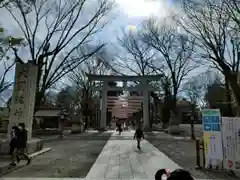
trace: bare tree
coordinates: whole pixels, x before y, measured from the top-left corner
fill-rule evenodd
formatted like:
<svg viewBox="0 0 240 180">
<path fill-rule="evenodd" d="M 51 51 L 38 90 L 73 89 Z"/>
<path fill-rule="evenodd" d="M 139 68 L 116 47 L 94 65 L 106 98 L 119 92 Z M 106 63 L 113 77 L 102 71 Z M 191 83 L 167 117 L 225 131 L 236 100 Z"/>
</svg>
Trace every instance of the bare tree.
<svg viewBox="0 0 240 180">
<path fill-rule="evenodd" d="M 88 91 L 92 85 L 90 81 L 88 79 L 86 75 L 86 74 L 90 74 L 105 75 L 109 74 L 112 72 L 112 68 L 110 60 L 106 56 L 106 51 L 103 51 L 106 49 L 102 49 L 102 50 L 98 52 L 93 56 L 84 62 L 80 65 L 74 70 L 70 73 L 68 77 L 74 87 L 75 85 L 77 89 L 81 91 L 83 89 L 87 90 Z"/>
<path fill-rule="evenodd" d="M 155 49 L 158 53 L 158 58 L 150 65 L 157 73 L 165 76 L 166 82 L 170 87 L 171 97 L 171 106 L 169 107 L 176 115 L 176 109 L 177 95 L 181 84 L 188 74 L 198 66 L 196 62 L 192 61 L 193 59 L 195 43 L 194 38 L 189 37 L 178 33 L 177 31 L 172 28 L 165 25 L 160 26 L 155 19 L 150 19 L 145 25 L 144 23 L 143 40 L 144 42 Z"/>
<path fill-rule="evenodd" d="M 216 72 L 216 70 L 210 69 L 208 70 L 190 78 L 191 79 L 188 79 L 186 83 L 183 84 L 183 90 L 186 94 L 190 100 L 192 102 L 196 102 L 199 107 L 207 107 L 206 101 L 205 101 L 204 97 L 206 92 L 209 85 L 211 85 L 216 82 L 219 83 L 223 83 L 223 78 L 219 72 Z"/>
<path fill-rule="evenodd" d="M 20 0 L 15 0 L 4 6 L 18 25 L 26 40 L 30 56 L 34 63 L 38 65 L 37 90 L 37 94 L 36 105 L 39 105 L 44 96 L 45 91 L 49 88 L 61 78 L 70 72 L 83 62 L 94 54 L 103 47 L 103 43 L 89 49 L 88 45 L 91 41 L 91 37 L 100 31 L 104 27 L 107 22 L 104 18 L 111 8 L 112 3 L 109 3 L 108 0 L 100 0 L 90 6 L 89 0 L 74 0 L 70 1 L 62 0 L 41 0 L 37 1 L 33 0 L 27 2 L 27 3 Z M 76 49 L 81 49 L 81 56 L 74 56 Z M 24 60 L 19 55 L 16 49 L 14 49 L 16 58 Z M 91 14 L 88 8 L 92 8 Z M 44 35 L 39 31 L 45 32 Z"/>
<path fill-rule="evenodd" d="M 95 82 L 89 81 L 86 75 L 87 74 L 107 75 L 115 71 L 112 68 L 110 60 L 107 56 L 107 52 L 103 49 L 97 53 L 89 59 L 83 63 L 70 73 L 68 77 L 71 83 L 75 90 L 75 94 L 74 99 L 75 103 L 83 116 L 85 117 L 85 123 L 89 122 L 92 117 L 93 109 L 95 103 L 94 103 L 98 94 L 98 93 L 94 91 L 94 87 L 100 86 L 99 82 Z"/>
<path fill-rule="evenodd" d="M 191 115 L 190 123 L 191 125 L 191 138 L 194 139 L 195 139 L 194 123 L 196 119 L 197 117 L 198 119 L 198 113 L 196 110 L 197 106 L 201 108 L 206 108 L 207 106 L 207 104 L 205 100 L 205 95 L 210 84 L 211 85 L 217 82 L 221 82 L 221 76 L 216 72 L 215 72 L 211 69 L 207 71 L 199 74 L 196 76 L 191 77 L 183 86 L 183 91 L 184 89 L 185 94 L 190 101 Z"/>
<path fill-rule="evenodd" d="M 4 29 L 2 28 L 0 28 L 0 65 L 1 69 L 0 78 L 0 96 L 1 94 L 1 93 L 9 88 L 12 84 L 12 82 L 6 80 L 7 75 L 11 70 L 15 63 L 15 62 L 12 57 L 11 50 L 11 48 L 13 48 L 17 46 L 19 46 L 23 43 L 23 39 L 21 38 L 14 38 L 10 36 L 6 36 L 4 33 Z"/>
<path fill-rule="evenodd" d="M 80 97 L 79 102 L 81 102 L 85 97 L 85 100 L 91 99 L 94 95 L 92 88 L 98 85 L 96 82 L 92 82 L 88 80 L 86 74 L 93 74 L 104 75 L 109 74 L 112 72 L 112 68 L 111 63 L 106 57 L 106 53 L 103 48 L 102 50 L 97 53 L 93 56 L 84 62 L 69 74 L 68 78 L 72 84 L 72 86 L 76 88 L 78 92 L 81 92 L 82 94 Z"/>
<path fill-rule="evenodd" d="M 238 0 L 224 0 L 223 2 L 225 6 L 226 7 L 225 12 L 226 13 L 230 15 L 232 20 L 235 21 L 236 24 L 234 25 L 236 25 L 238 29 L 236 29 L 237 31 L 240 27 L 240 15 L 239 17 L 240 11 L 240 1 Z"/>
<path fill-rule="evenodd" d="M 120 60 L 119 65 L 130 70 L 132 72 L 137 75 L 143 76 L 152 73 L 151 68 L 150 70 L 149 65 L 150 63 L 151 65 L 155 55 L 152 49 L 152 47 L 142 41 L 141 37 L 139 33 L 140 32 L 131 32 L 131 31 L 127 33 L 123 31 L 123 35 L 119 40 L 120 45 L 123 49 L 123 51 L 120 51 L 121 55 L 119 56 Z"/>
<path fill-rule="evenodd" d="M 240 41 L 237 40 L 239 36 L 239 28 L 236 28 L 238 24 L 236 24 L 236 18 L 240 18 L 235 14 L 227 9 L 226 2 L 231 2 L 229 1 L 205 0 L 196 2 L 188 0 L 189 1 L 184 1 L 183 6 L 184 16 L 179 20 L 178 18 L 178 23 L 185 31 L 196 39 L 196 44 L 199 50 L 198 52 L 202 58 L 206 60 L 205 63 L 210 62 L 212 63 L 214 68 L 216 68 L 222 72 L 225 77 L 227 84 L 229 83 L 235 98 L 236 103 L 240 108 L 240 86 L 237 82 L 239 69 L 240 59 L 239 53 Z"/>
<path fill-rule="evenodd" d="M 190 82 L 186 85 L 188 86 L 186 90 L 186 94 L 189 99 L 191 104 L 190 103 L 191 115 L 190 123 L 191 125 L 191 139 L 195 139 L 194 122 L 195 121 L 197 116 L 196 107 L 198 103 L 199 100 L 201 100 L 200 96 L 201 92 L 199 92 L 198 85 L 193 81 L 191 82 Z"/>
</svg>

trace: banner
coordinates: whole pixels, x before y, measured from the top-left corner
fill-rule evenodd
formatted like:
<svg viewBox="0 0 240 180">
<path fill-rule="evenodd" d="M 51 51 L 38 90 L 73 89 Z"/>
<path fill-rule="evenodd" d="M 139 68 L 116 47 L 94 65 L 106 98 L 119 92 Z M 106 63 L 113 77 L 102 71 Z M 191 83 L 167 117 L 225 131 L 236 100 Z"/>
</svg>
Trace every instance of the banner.
<svg viewBox="0 0 240 180">
<path fill-rule="evenodd" d="M 224 168 L 230 170 L 240 171 L 240 118 L 228 117 L 223 117 L 222 120 L 223 136 L 224 164 Z"/>
<path fill-rule="evenodd" d="M 223 162 L 223 151 L 222 140 L 222 136 L 221 129 L 222 131 L 221 120 L 221 115 L 219 109 L 204 109 L 206 110 L 202 110 L 202 116 L 203 130 L 204 130 L 203 134 L 204 144 L 205 154 L 206 168 L 208 167 L 213 168 L 215 167 L 217 169 L 222 168 Z"/>
<path fill-rule="evenodd" d="M 240 118 L 235 118 L 235 137 L 236 141 L 235 156 L 235 161 L 236 159 L 235 163 L 235 166 L 237 171 L 240 171 Z"/>
</svg>

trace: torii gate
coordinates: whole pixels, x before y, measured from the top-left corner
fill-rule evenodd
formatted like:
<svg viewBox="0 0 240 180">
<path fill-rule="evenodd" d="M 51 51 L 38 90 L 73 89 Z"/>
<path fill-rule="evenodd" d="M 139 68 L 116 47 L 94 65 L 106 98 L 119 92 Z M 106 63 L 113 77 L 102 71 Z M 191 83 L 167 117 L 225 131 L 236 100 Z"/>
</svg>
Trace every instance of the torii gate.
<svg viewBox="0 0 240 180">
<path fill-rule="evenodd" d="M 107 108 L 110 109 L 108 110 L 114 114 L 112 115 L 118 118 L 122 118 L 126 119 L 127 118 L 134 113 L 140 110 L 141 109 L 141 105 L 143 101 L 143 96 L 117 96 L 119 97 L 112 96 L 108 96 L 107 99 Z"/>
<path fill-rule="evenodd" d="M 155 87 L 154 89 L 149 83 L 151 81 L 157 81 L 163 76 L 159 75 L 139 76 L 122 76 L 106 75 L 102 75 L 86 74 L 89 80 L 92 81 L 100 81 L 103 83 L 102 87 L 98 87 L 94 89 L 97 91 L 101 91 L 102 98 L 101 109 L 100 127 L 99 130 L 101 131 L 105 131 L 106 129 L 106 122 L 107 102 L 107 92 L 110 91 L 123 91 L 123 90 L 127 91 L 131 91 L 142 92 L 143 96 L 143 127 L 145 131 L 149 131 L 150 129 L 149 114 L 149 92 L 155 91 Z M 110 87 L 108 86 L 108 82 L 112 82 L 113 81 L 118 81 L 123 82 L 123 87 Z M 139 85 L 135 87 L 128 87 L 126 83 L 130 81 L 140 81 Z"/>
</svg>

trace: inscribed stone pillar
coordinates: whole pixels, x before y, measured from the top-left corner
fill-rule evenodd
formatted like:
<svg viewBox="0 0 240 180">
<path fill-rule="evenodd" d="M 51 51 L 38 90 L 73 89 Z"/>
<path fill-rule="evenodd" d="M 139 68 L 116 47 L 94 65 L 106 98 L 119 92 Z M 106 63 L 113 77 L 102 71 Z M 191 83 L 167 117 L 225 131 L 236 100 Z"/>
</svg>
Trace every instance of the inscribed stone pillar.
<svg viewBox="0 0 240 180">
<path fill-rule="evenodd" d="M 8 131 L 8 135 L 10 135 L 11 129 L 12 126 L 17 124 L 20 123 L 24 123 L 28 132 L 28 139 L 31 139 L 32 135 L 32 130 L 33 116 L 35 104 L 36 87 L 37 77 L 37 65 L 35 65 L 30 61 L 26 64 L 16 63 L 15 74 L 15 80 L 13 89 L 11 105 L 11 109 L 9 119 Z"/>
<path fill-rule="evenodd" d="M 172 112 L 171 110 L 171 115 L 169 124 L 168 133 L 171 134 L 176 135 L 180 134 L 179 120 L 177 115 L 176 112 Z"/>
<path fill-rule="evenodd" d="M 149 93 L 147 88 L 143 90 L 143 127 L 145 131 L 149 131 L 150 129 L 149 114 Z M 145 86 L 147 86 L 146 80 L 142 85 Z"/>
<path fill-rule="evenodd" d="M 109 83 L 105 82 L 103 84 L 102 94 L 101 105 L 101 114 L 100 125 L 100 129 L 98 130 L 105 130 L 106 126 L 106 122 L 107 116 L 106 118 L 107 108 L 107 90 L 108 84 Z"/>
<path fill-rule="evenodd" d="M 58 121 L 59 125 L 58 123 L 59 126 L 60 134 L 60 136 L 63 136 L 64 130 L 64 120 L 61 116 Z"/>
</svg>

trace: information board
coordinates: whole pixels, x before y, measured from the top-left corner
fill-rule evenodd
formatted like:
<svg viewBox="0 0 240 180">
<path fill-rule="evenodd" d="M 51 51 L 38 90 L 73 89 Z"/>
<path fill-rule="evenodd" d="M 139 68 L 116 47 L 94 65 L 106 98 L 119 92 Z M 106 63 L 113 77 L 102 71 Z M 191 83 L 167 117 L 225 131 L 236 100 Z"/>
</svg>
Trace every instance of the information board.
<svg viewBox="0 0 240 180">
<path fill-rule="evenodd" d="M 222 130 L 221 121 L 221 115 L 219 109 L 204 109 L 206 110 L 202 110 L 202 115 L 203 131 L 204 129 L 203 135 L 204 143 L 206 167 L 211 167 L 222 168 L 223 160 L 223 152 L 222 137 L 221 128 Z"/>
<path fill-rule="evenodd" d="M 224 168 L 230 170 L 235 170 L 240 171 L 240 118 L 228 117 L 223 117 L 222 120 L 223 136 L 224 164 Z"/>
</svg>

